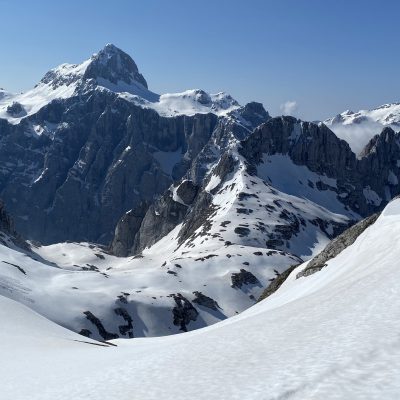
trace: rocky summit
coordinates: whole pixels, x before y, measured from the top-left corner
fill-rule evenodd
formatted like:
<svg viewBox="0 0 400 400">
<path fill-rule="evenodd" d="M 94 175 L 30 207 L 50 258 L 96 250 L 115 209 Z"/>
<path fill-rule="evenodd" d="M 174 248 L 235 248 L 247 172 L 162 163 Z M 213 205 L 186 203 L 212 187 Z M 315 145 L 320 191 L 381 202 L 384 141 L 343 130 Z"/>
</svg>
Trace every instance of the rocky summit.
<svg viewBox="0 0 400 400">
<path fill-rule="evenodd" d="M 397 76 L 400 2 L 202 1 L 51 2 L 1 1 L 0 129 L 0 400 L 400 400 L 400 391 L 400 139 L 400 102 Z"/>
<path fill-rule="evenodd" d="M 242 106 L 227 93 L 211 94 L 199 89 L 163 94 L 153 92 L 131 57 L 113 45 L 108 45 L 81 64 L 64 64 L 49 71 L 33 89 L 21 95 L 0 91 L 0 195 L 7 209 L 0 203 L 0 220 L 4 268 L 0 275 L 0 293 L 22 302 L 48 318 L 90 339 L 109 341 L 118 338 L 169 335 L 208 326 L 240 313 L 277 290 L 296 268 L 314 257 L 309 269 L 298 272 L 299 277 L 307 277 L 341 254 L 376 218 L 360 221 L 378 213 L 399 193 L 400 163 L 399 134 L 387 125 L 356 155 L 347 141 L 340 138 L 325 124 L 308 122 L 289 116 L 271 117 L 260 103 L 252 102 Z M 319 258 L 314 258 L 326 246 Z"/>
<path fill-rule="evenodd" d="M 28 238 L 45 243 L 54 243 L 67 240 L 82 241 L 95 241 L 106 245 L 111 239 L 117 222 L 125 212 L 137 206 L 143 201 L 150 202 L 183 176 L 189 168 L 194 168 L 193 162 L 206 148 L 219 132 L 227 129 L 229 133 L 221 135 L 220 141 L 242 136 L 270 117 L 260 105 L 240 106 L 226 94 L 211 95 L 198 90 L 177 94 L 160 96 L 148 91 L 145 79 L 139 72 L 135 63 L 128 55 L 112 45 L 107 45 L 104 49 L 80 65 L 64 64 L 48 72 L 36 87 L 24 96 L 24 100 L 30 96 L 37 98 L 39 91 L 42 97 L 40 106 L 25 105 L 18 96 L 6 96 L 0 104 L 0 145 L 0 194 L 14 217 L 17 229 Z M 171 109 L 171 102 L 182 106 L 184 111 Z M 25 117 L 16 118 L 24 109 Z M 184 112 L 191 105 L 190 113 Z M 200 171 L 202 166 L 197 163 L 197 167 Z"/>
</svg>

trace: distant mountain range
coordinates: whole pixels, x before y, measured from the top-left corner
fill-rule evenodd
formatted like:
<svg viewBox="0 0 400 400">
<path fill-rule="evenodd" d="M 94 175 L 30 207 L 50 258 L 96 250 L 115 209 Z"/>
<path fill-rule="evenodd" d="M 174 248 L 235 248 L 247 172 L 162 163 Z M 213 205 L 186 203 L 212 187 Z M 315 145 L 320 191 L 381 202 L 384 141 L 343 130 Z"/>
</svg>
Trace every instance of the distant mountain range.
<svg viewBox="0 0 400 400">
<path fill-rule="evenodd" d="M 277 277 L 314 256 L 333 239 L 355 223 L 380 211 L 399 193 L 400 163 L 399 134 L 392 129 L 396 127 L 395 105 L 365 113 L 364 117 L 346 113 L 322 123 L 311 123 L 291 117 L 271 117 L 261 104 L 254 102 L 241 106 L 227 93 L 210 94 L 198 89 L 180 93 L 159 95 L 149 90 L 145 79 L 130 56 L 112 45 L 108 46 L 80 65 L 64 64 L 48 72 L 35 88 L 24 94 L 14 95 L 4 91 L 0 92 L 0 195 L 14 221 L 1 209 L 2 229 L 0 294 L 17 300 L 62 325 L 91 338 L 105 340 L 121 337 L 159 336 L 204 327 L 239 313 L 252 305 Z M 361 126 L 372 121 L 383 130 L 367 142 L 357 156 L 346 142 L 331 132 L 349 126 Z"/>
<path fill-rule="evenodd" d="M 352 148 L 357 154 L 361 152 L 364 147 L 372 137 L 379 134 L 385 127 L 389 127 L 396 131 L 400 129 L 400 103 L 394 103 L 390 104 L 386 104 L 371 110 L 362 110 L 355 112 L 348 110 L 324 121 L 327 126 L 334 131 L 337 136 L 349 142 Z"/>
</svg>

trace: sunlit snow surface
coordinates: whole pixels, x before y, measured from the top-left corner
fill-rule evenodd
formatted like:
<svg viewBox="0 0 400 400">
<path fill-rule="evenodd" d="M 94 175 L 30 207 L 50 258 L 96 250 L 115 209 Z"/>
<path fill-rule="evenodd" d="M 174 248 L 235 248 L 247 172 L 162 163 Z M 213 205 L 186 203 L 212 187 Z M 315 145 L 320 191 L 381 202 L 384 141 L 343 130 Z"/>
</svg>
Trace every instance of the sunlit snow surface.
<svg viewBox="0 0 400 400">
<path fill-rule="evenodd" d="M 313 173 L 304 167 L 301 177 L 303 181 L 297 180 L 296 166 L 283 156 L 269 156 L 259 166 L 259 176 L 251 176 L 247 173 L 244 161 L 238 153 L 232 150 L 238 161 L 236 169 L 223 181 L 211 170 L 204 184 L 205 190 L 214 192 L 209 218 L 186 241 L 180 242 L 179 235 L 182 225 L 178 226 L 159 241 L 136 257 L 118 258 L 109 254 L 100 247 L 87 243 L 63 243 L 33 248 L 35 261 L 23 253 L 0 246 L 0 294 L 23 303 L 51 320 L 77 332 L 83 329 L 91 331 L 91 338 L 101 339 L 99 331 L 83 314 L 89 311 L 101 320 L 104 327 L 108 332 L 127 337 L 118 329 L 126 323 L 116 309 L 124 308 L 133 320 L 132 333 L 134 337 L 170 335 L 181 332 L 179 324 L 174 323 L 173 309 L 176 305 L 173 295 L 180 294 L 193 304 L 199 314 L 195 320 L 188 321 L 187 329 L 192 330 L 211 325 L 241 312 L 253 305 L 274 277 L 291 266 L 299 263 L 321 250 L 328 242 L 337 224 L 346 225 L 351 220 L 359 220 L 359 216 L 344 208 L 337 198 L 334 190 L 319 191 L 316 186 L 310 187 L 307 182 L 323 181 L 335 190 L 336 184 L 334 180 Z M 267 239 L 276 237 L 276 230 L 291 221 L 298 221 L 295 231 L 276 248 L 270 248 Z M 232 276 L 244 270 L 256 277 L 256 283 L 233 286 Z M 212 309 L 196 303 L 196 291 L 218 302 L 218 309 Z M 178 202 L 182 203 L 174 188 L 169 194 Z M 162 164 L 164 155 L 160 152 L 156 155 Z M 287 177 L 292 177 L 293 184 L 288 186 Z M 25 275 L 14 266 L 23 268 Z"/>
<path fill-rule="evenodd" d="M 80 64 L 63 64 L 49 71 L 39 84 L 25 93 L 15 94 L 0 89 L 0 118 L 6 119 L 13 124 L 19 124 L 23 118 L 34 114 L 55 99 L 64 99 L 79 95 L 93 89 L 102 90 L 108 90 L 117 94 L 122 98 L 144 108 L 152 109 L 162 116 L 169 117 L 180 115 L 189 115 L 211 113 L 218 115 L 224 115 L 239 108 L 239 103 L 226 93 L 209 94 L 199 89 L 188 90 L 181 93 L 170 93 L 159 95 L 149 90 L 134 79 L 129 83 L 120 80 L 115 84 L 101 77 L 87 80 L 84 76 L 85 72 L 92 61 L 96 58 L 96 54 Z M 10 112 L 9 107 L 16 103 L 22 108 L 22 112 L 14 113 Z"/>
<path fill-rule="evenodd" d="M 325 120 L 324 123 L 340 138 L 348 142 L 353 151 L 358 154 L 373 136 L 380 134 L 384 127 L 390 127 L 396 131 L 400 131 L 400 103 L 386 104 L 371 110 L 362 110 L 355 112 L 348 110 L 332 118 Z"/>
<path fill-rule="evenodd" d="M 57 326 L 11 300 L 0 297 L 1 398 L 5 400 L 106 399 L 283 399 L 398 399 L 400 395 L 400 341 L 399 332 L 400 310 L 399 303 L 400 281 L 398 265 L 400 232 L 400 200 L 396 200 L 388 205 L 378 221 L 358 238 L 355 243 L 329 262 L 327 267 L 312 276 L 295 279 L 295 275 L 304 265 L 295 270 L 278 292 L 238 316 L 204 329 L 180 335 L 158 338 L 113 341 L 119 347 L 100 347 L 75 341 L 83 338 Z"/>
</svg>

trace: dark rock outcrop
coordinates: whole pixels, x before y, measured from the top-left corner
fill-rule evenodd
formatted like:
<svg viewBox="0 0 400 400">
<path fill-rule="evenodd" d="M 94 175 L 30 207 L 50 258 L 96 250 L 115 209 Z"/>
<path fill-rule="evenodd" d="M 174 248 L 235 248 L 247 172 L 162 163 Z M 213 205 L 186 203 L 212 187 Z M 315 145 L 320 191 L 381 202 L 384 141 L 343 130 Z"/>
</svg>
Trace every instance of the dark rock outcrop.
<svg viewBox="0 0 400 400">
<path fill-rule="evenodd" d="M 263 292 L 257 301 L 261 301 L 268 297 L 277 291 L 289 276 L 294 269 L 298 267 L 299 263 L 290 267 L 282 273 L 277 275 L 271 282 Z"/>
<path fill-rule="evenodd" d="M 122 257 L 128 256 L 131 251 L 135 248 L 135 239 L 136 235 L 140 229 L 142 223 L 147 211 L 149 207 L 149 203 L 145 202 L 141 202 L 135 209 L 129 211 L 121 218 L 116 227 L 115 233 L 113 241 L 111 245 L 111 250 L 113 254 L 117 256 Z"/>
<path fill-rule="evenodd" d="M 176 305 L 172 310 L 173 314 L 173 321 L 174 325 L 179 326 L 181 331 L 187 332 L 187 325 L 192 321 L 196 321 L 198 315 L 198 311 L 193 306 L 190 301 L 185 298 L 180 293 L 172 295 Z"/>
<path fill-rule="evenodd" d="M 199 188 L 199 186 L 194 184 L 191 180 L 185 180 L 177 187 L 176 192 L 178 198 L 182 200 L 185 205 L 191 205 L 193 202 L 198 192 Z"/>
<path fill-rule="evenodd" d="M 175 181 L 182 177 L 193 159 L 208 141 L 218 118 L 213 114 L 205 114 L 189 117 L 163 118 L 152 110 L 144 109 L 122 99 L 112 92 L 94 90 L 78 98 L 54 101 L 34 115 L 27 117 L 18 125 L 12 125 L 0 119 L 0 161 L 4 167 L 0 172 L 0 192 L 16 219 L 16 227 L 25 237 L 47 243 L 70 240 L 108 243 L 121 216 L 144 201 L 152 201 L 156 195 L 160 195 Z M 183 157 L 173 166 L 171 174 L 158 160 L 158 153 L 176 152 L 180 150 Z M 41 135 L 27 134 L 31 123 L 45 128 Z M 52 130 L 46 130 L 47 121 L 52 123 Z"/>
<path fill-rule="evenodd" d="M 108 332 L 105 328 L 102 323 L 93 313 L 89 311 L 82 312 L 86 317 L 97 329 L 99 334 L 105 341 L 115 339 L 119 337 L 118 334 Z"/>
<path fill-rule="evenodd" d="M 21 117 L 27 114 L 23 106 L 18 102 L 13 102 L 12 105 L 8 106 L 6 111 L 7 111 L 8 114 L 14 117 Z"/>
<path fill-rule="evenodd" d="M 296 277 L 298 278 L 311 275 L 321 270 L 329 260 L 335 257 L 348 247 L 353 244 L 358 237 L 370 226 L 375 223 L 375 222 L 379 216 L 379 212 L 371 216 L 364 219 L 351 227 L 331 241 L 324 249 L 324 250 L 315 257 L 308 263 L 307 267 L 297 274 Z"/>
<path fill-rule="evenodd" d="M 269 155 L 280 154 L 288 155 L 295 164 L 305 166 L 313 172 L 336 179 L 337 187 L 333 188 L 320 182 L 319 190 L 332 190 L 336 192 L 339 200 L 350 209 L 362 216 L 368 216 L 382 209 L 389 200 L 400 193 L 400 187 L 397 183 L 400 176 L 400 167 L 396 161 L 400 158 L 399 133 L 395 133 L 391 128 L 386 128 L 369 142 L 358 159 L 346 142 L 336 137 L 334 133 L 324 125 L 301 121 L 291 117 L 279 117 L 272 119 L 261 125 L 246 139 L 242 143 L 241 153 L 248 161 L 248 172 L 256 175 L 257 167 L 262 161 L 265 154 Z"/>
<path fill-rule="evenodd" d="M 126 322 L 125 326 L 124 324 L 119 326 L 119 330 L 121 335 L 124 336 L 128 335 L 129 339 L 134 337 L 133 332 L 133 320 L 131 316 L 129 314 L 125 308 L 119 307 L 114 310 L 114 311 L 117 315 L 122 317 Z"/>
<path fill-rule="evenodd" d="M 0 200 L 0 243 L 10 248 L 10 245 L 14 245 L 21 249 L 25 251 L 29 251 L 30 247 L 28 243 L 22 238 L 16 230 L 14 224 L 13 220 L 8 213 L 5 208 L 5 206 L 2 200 Z"/>
<path fill-rule="evenodd" d="M 220 308 L 217 302 L 213 299 L 205 295 L 202 292 L 196 291 L 192 293 L 195 295 L 195 299 L 192 302 L 211 309 L 216 311 Z"/>
<path fill-rule="evenodd" d="M 243 285 L 260 285 L 260 283 L 258 279 L 250 272 L 244 269 L 240 269 L 240 272 L 236 273 L 233 273 L 231 276 L 232 287 L 241 289 Z"/>
</svg>

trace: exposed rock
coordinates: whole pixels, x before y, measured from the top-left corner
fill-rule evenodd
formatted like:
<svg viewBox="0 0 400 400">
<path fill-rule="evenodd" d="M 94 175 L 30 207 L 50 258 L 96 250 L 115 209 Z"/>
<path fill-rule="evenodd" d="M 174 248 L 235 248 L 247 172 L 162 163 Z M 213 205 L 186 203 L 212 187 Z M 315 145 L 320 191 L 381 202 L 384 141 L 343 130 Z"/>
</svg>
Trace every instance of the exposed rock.
<svg viewBox="0 0 400 400">
<path fill-rule="evenodd" d="M 0 231 L 1 231 L 9 235 L 13 236 L 17 235 L 15 230 L 13 221 L 7 212 L 5 208 L 5 207 L 4 203 L 0 200 Z"/>
<path fill-rule="evenodd" d="M 176 192 L 177 196 L 187 205 L 188 205 L 192 204 L 198 192 L 199 188 L 199 186 L 194 184 L 191 180 L 185 180 L 177 187 Z"/>
<path fill-rule="evenodd" d="M 202 292 L 196 291 L 192 293 L 195 295 L 195 299 L 192 302 L 208 308 L 212 309 L 216 311 L 220 308 L 217 302 L 213 299 L 205 295 Z"/>
<path fill-rule="evenodd" d="M 130 254 L 135 254 L 150 246 L 167 234 L 181 222 L 187 213 L 189 207 L 174 200 L 171 192 L 167 191 L 163 196 L 150 206 L 134 239 L 134 244 L 130 250 Z"/>
<path fill-rule="evenodd" d="M 187 332 L 187 325 L 192 321 L 196 321 L 198 315 L 198 311 L 193 306 L 190 301 L 185 298 L 185 297 L 178 293 L 173 295 L 172 296 L 176 304 L 172 311 L 173 313 L 173 321 L 174 325 L 180 326 L 180 330 Z"/>
<path fill-rule="evenodd" d="M 324 250 L 315 257 L 308 263 L 307 267 L 297 274 L 296 278 L 307 276 L 319 271 L 324 267 L 329 260 L 335 257 L 346 248 L 354 243 L 358 236 L 362 234 L 370 225 L 374 224 L 379 216 L 379 212 L 359 222 L 351 227 L 331 241 L 324 249 Z"/>
<path fill-rule="evenodd" d="M 277 275 L 263 292 L 258 301 L 261 301 L 268 297 L 278 290 L 294 269 L 298 267 L 299 263 L 290 267 L 285 271 L 282 273 Z"/>
<path fill-rule="evenodd" d="M 282 247 L 284 245 L 284 241 L 280 239 L 270 239 L 266 241 L 266 247 L 269 248 L 275 249 L 276 248 Z"/>
<path fill-rule="evenodd" d="M 337 183 L 336 188 L 321 182 L 317 182 L 317 189 L 335 191 L 338 195 L 338 199 L 346 206 L 362 216 L 367 216 L 382 209 L 389 200 L 400 193 L 400 185 L 390 185 L 388 181 L 391 173 L 398 179 L 400 175 L 400 167 L 396 164 L 400 156 L 400 148 L 397 144 L 400 138 L 400 134 L 394 132 L 391 128 L 386 128 L 369 142 L 358 158 L 351 150 L 346 142 L 338 138 L 325 125 L 306 122 L 298 120 L 292 117 L 281 117 L 270 119 L 259 127 L 242 142 L 241 154 L 248 160 L 248 171 L 252 174 L 256 173 L 257 167 L 262 161 L 263 155 L 287 154 L 295 164 L 305 166 L 313 172 L 336 179 Z M 372 201 L 365 194 L 365 190 L 372 190 L 380 200 Z"/>
<path fill-rule="evenodd" d="M 115 255 L 120 257 L 124 257 L 129 255 L 134 244 L 136 235 L 140 229 L 143 220 L 149 207 L 149 202 L 142 202 L 134 209 L 129 211 L 121 218 L 116 227 L 115 232 L 114 238 L 111 245 L 111 252 Z"/>
<path fill-rule="evenodd" d="M 143 201 L 151 201 L 184 175 L 193 160 L 210 138 L 219 117 L 213 114 L 200 114 L 188 117 L 182 115 L 172 118 L 160 117 L 155 111 L 142 108 L 121 98 L 114 92 L 93 90 L 81 95 L 79 102 L 76 98 L 53 101 L 36 114 L 27 117 L 18 125 L 12 125 L 5 120 L 0 120 L 0 163 L 5 166 L 0 172 L 0 192 L 16 220 L 17 228 L 25 237 L 47 243 L 53 243 L 67 240 L 96 242 L 107 244 L 112 237 L 117 222 L 128 210 L 133 209 Z M 156 152 L 177 152 L 180 148 L 183 156 L 173 167 L 171 175 L 158 161 Z M 30 124 L 44 128 L 40 136 L 25 134 Z M 51 122 L 53 127 L 50 131 L 47 122 Z M 23 165 L 18 166 L 18 160 L 23 160 Z"/>
<path fill-rule="evenodd" d="M 203 228 L 201 232 L 196 235 L 203 235 L 207 233 L 210 224 L 209 219 L 215 211 L 212 202 L 212 195 L 206 191 L 202 191 L 197 197 L 195 202 L 185 219 L 185 222 L 182 227 L 178 235 L 180 244 L 189 239 L 194 240 L 197 229 L 201 227 Z"/>
<path fill-rule="evenodd" d="M 120 325 L 119 328 L 120 334 L 124 336 L 128 335 L 129 339 L 134 337 L 133 332 L 133 326 L 132 322 L 133 322 L 132 318 L 126 310 L 126 309 L 119 307 L 121 308 L 117 308 L 114 310 L 116 314 L 120 316 L 126 321 L 126 325 Z"/>
<path fill-rule="evenodd" d="M 256 285 L 260 284 L 259 280 L 250 272 L 244 269 L 240 269 L 240 272 L 236 273 L 233 273 L 231 276 L 232 285 L 230 285 L 234 288 L 239 288 L 239 289 L 244 285 L 252 284 Z"/>
<path fill-rule="evenodd" d="M 4 204 L 2 200 L 0 200 L 0 243 L 8 247 L 14 245 L 25 251 L 29 251 L 30 247 L 28 243 L 22 238 L 16 230 L 14 226 L 14 222 L 6 210 Z"/>
<path fill-rule="evenodd" d="M 228 153 L 224 154 L 223 154 L 220 160 L 215 168 L 213 172 L 216 175 L 220 177 L 221 181 L 225 180 L 228 175 L 229 174 L 233 172 L 237 163 L 232 155 Z"/>
<path fill-rule="evenodd" d="M 86 329 L 83 328 L 79 333 L 81 335 L 89 338 L 92 334 L 92 332 L 90 330 Z"/>
<path fill-rule="evenodd" d="M 8 106 L 7 109 L 7 113 L 12 116 L 15 117 L 21 117 L 27 114 L 23 106 L 18 102 L 13 102 L 12 105 Z"/>
<path fill-rule="evenodd" d="M 245 227 L 236 227 L 234 230 L 234 232 L 240 236 L 248 236 L 250 233 L 250 229 Z"/>
<path fill-rule="evenodd" d="M 108 332 L 104 327 L 100 320 L 92 313 L 89 311 L 82 312 L 90 322 L 94 325 L 95 325 L 97 329 L 100 336 L 105 340 L 110 340 L 115 339 L 119 337 L 118 334 Z"/>
<path fill-rule="evenodd" d="M 269 114 L 264 108 L 262 104 L 257 102 L 250 102 L 244 106 L 243 110 L 241 114 L 244 119 L 245 120 L 251 123 L 252 126 L 255 127 L 267 121 L 271 118 Z"/>
<path fill-rule="evenodd" d="M 26 275 L 26 271 L 24 269 L 17 265 L 16 264 L 5 261 L 1 261 L 4 263 L 12 266 L 19 270 L 19 271 L 25 275 Z"/>
<path fill-rule="evenodd" d="M 143 87 L 148 88 L 147 83 L 143 76 L 139 72 L 137 66 L 131 57 L 127 54 L 113 45 L 108 43 L 99 53 L 92 57 L 92 59 L 84 75 L 83 79 L 94 79 L 98 80 L 100 78 L 104 79 L 112 83 L 117 84 L 121 81 L 131 85 L 134 82 L 140 83 Z"/>
</svg>

